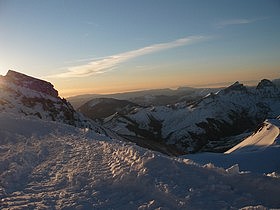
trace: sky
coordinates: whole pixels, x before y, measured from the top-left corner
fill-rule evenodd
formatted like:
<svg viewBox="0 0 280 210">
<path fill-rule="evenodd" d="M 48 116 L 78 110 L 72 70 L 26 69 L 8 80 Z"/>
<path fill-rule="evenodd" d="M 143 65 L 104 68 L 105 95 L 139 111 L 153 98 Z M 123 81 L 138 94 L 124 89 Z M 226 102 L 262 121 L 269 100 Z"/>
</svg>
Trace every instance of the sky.
<svg viewBox="0 0 280 210">
<path fill-rule="evenodd" d="M 228 84 L 238 81 L 252 83 L 264 78 L 272 79 L 280 78 L 280 0 L 140 0 L 22 0 L 0 0 L 0 74 L 5 75 L 7 71 L 11 69 L 52 82 L 61 95 L 65 97 L 82 94 L 95 93 L 109 93 L 161 88 L 176 88 L 182 86 L 191 86 L 196 87 L 219 84 Z"/>
</svg>

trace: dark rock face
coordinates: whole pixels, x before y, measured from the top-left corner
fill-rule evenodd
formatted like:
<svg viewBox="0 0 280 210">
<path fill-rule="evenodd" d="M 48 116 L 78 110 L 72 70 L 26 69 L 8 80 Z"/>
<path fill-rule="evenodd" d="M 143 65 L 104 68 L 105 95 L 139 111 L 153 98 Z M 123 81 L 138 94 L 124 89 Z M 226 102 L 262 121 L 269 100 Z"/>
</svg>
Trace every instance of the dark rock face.
<svg viewBox="0 0 280 210">
<path fill-rule="evenodd" d="M 25 87 L 32 90 L 46 94 L 54 97 L 58 97 L 58 91 L 54 89 L 54 87 L 51 83 L 47 82 L 46 81 L 31 77 L 21 73 L 11 70 L 10 69 L 4 78 L 8 81 L 13 83 L 19 86 Z"/>
<path fill-rule="evenodd" d="M 265 79 L 264 79 L 257 85 L 256 90 L 258 94 L 265 98 L 276 98 L 274 99 L 280 98 L 280 90 L 274 83 L 269 80 Z"/>
<path fill-rule="evenodd" d="M 280 79 L 275 79 L 272 81 L 274 85 L 275 84 L 279 89 L 280 87 Z"/>
<path fill-rule="evenodd" d="M 260 84 L 259 82 L 256 88 L 257 89 L 262 89 L 268 87 L 276 88 L 276 85 L 274 83 L 267 79 L 262 79 L 264 80 L 261 80 Z"/>
</svg>

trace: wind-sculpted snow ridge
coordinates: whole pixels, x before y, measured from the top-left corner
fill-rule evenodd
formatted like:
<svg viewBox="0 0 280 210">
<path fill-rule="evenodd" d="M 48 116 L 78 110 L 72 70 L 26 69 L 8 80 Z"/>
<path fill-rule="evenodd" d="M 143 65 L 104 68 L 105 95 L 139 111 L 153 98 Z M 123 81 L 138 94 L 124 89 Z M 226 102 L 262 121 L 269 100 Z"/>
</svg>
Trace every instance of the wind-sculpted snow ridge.
<svg viewBox="0 0 280 210">
<path fill-rule="evenodd" d="M 98 125 L 74 110 L 70 103 L 63 99 L 58 96 L 58 92 L 54 88 L 52 84 L 48 82 L 35 78 L 10 70 L 9 70 L 6 76 L 0 76 L 0 86 L 1 90 L 0 95 L 0 112 L 7 112 L 22 116 L 26 116 L 30 118 L 37 119 L 56 121 L 61 122 L 78 127 L 85 128 L 89 128 L 97 132 L 102 133 L 106 132 Z"/>
<path fill-rule="evenodd" d="M 258 129 L 257 131 L 237 145 L 225 152 L 226 154 L 233 153 L 248 152 L 260 150 L 264 150 L 272 145 L 280 145 L 280 121 L 277 119 L 269 119 L 271 120 L 266 120 Z"/>
<path fill-rule="evenodd" d="M 205 164 L 210 162 L 220 167 L 226 168 L 237 163 L 241 171 L 249 171 L 253 173 L 262 174 L 267 174 L 268 176 L 279 177 L 280 171 L 280 119 L 268 119 L 263 122 L 256 130 L 253 134 L 243 140 L 243 141 L 227 151 L 223 154 L 219 153 L 201 153 L 193 155 L 186 155 L 182 157 L 191 159 L 196 162 L 201 164 Z"/>
<path fill-rule="evenodd" d="M 199 151 L 207 151 L 206 146 L 212 142 L 223 142 L 225 138 L 235 136 L 254 129 L 260 123 L 267 118 L 274 118 L 279 115 L 280 105 L 280 91 L 273 83 L 268 80 L 262 80 L 256 88 L 248 88 L 237 82 L 230 86 L 216 93 L 210 93 L 203 98 L 190 104 L 184 103 L 180 103 L 168 106 L 157 106 L 146 108 L 136 108 L 129 113 L 124 115 L 116 114 L 106 119 L 104 126 L 114 130 L 121 135 L 137 137 L 138 136 L 175 145 L 180 149 L 186 153 L 191 153 Z M 225 151 L 231 147 L 230 145 L 223 150 Z"/>
<path fill-rule="evenodd" d="M 24 119 L 12 130 L 15 116 L 7 114 L 0 116 L 0 121 L 4 120 L 0 127 L 0 199 L 1 209 L 158 209 L 235 209 L 253 206 L 276 208 L 280 208 L 279 193 L 280 186 L 279 177 L 274 175 L 266 176 L 239 172 L 237 165 L 228 169 L 218 168 L 210 164 L 201 166 L 187 159 L 168 157 L 136 146 L 132 144 L 109 140 L 96 140 L 94 135 L 89 135 L 91 131 L 80 129 L 54 122 L 38 121 L 36 129 L 31 130 L 36 120 Z M 47 134 L 44 130 L 52 129 L 57 123 L 57 131 Z M 17 131 L 22 126 L 27 130 Z"/>
</svg>

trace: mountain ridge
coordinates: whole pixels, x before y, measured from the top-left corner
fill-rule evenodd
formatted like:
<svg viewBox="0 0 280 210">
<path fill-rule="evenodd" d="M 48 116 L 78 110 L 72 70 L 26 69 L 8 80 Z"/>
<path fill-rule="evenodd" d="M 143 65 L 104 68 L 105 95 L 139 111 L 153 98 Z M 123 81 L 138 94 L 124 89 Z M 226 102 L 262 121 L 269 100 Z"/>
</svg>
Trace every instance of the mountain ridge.
<svg viewBox="0 0 280 210">
<path fill-rule="evenodd" d="M 191 103 L 182 102 L 171 106 L 153 106 L 146 108 L 139 108 L 130 113 L 121 116 L 117 115 L 105 122 L 104 126 L 117 131 L 120 135 L 133 136 L 140 136 L 153 139 L 156 141 L 162 141 L 172 145 L 176 145 L 186 152 L 192 152 L 203 151 L 203 147 L 211 141 L 220 141 L 224 138 L 231 136 L 238 135 L 249 130 L 253 130 L 257 125 L 267 118 L 274 118 L 279 115 L 280 105 L 280 93 L 279 89 L 266 80 L 262 80 L 259 84 L 258 88 L 248 88 L 238 82 L 230 86 L 215 93 L 211 93 L 202 98 Z"/>
</svg>

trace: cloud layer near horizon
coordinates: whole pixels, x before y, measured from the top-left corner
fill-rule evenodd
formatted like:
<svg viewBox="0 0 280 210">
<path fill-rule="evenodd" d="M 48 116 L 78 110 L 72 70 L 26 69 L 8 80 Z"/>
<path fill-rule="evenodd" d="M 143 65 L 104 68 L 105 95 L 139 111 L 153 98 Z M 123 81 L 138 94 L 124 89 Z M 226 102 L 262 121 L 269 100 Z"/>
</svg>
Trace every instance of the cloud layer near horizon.
<svg viewBox="0 0 280 210">
<path fill-rule="evenodd" d="M 99 59 L 94 59 L 86 64 L 68 67 L 66 72 L 54 75 L 48 76 L 53 78 L 55 77 L 58 78 L 81 77 L 85 77 L 90 76 L 96 74 L 104 73 L 114 68 L 119 64 L 129 61 L 131 59 L 141 56 L 149 54 L 182 46 L 205 40 L 207 38 L 203 36 L 189 36 L 191 37 L 186 37 L 170 42 L 165 43 L 155 44 L 135 50 L 130 51 L 106 57 Z"/>
</svg>

